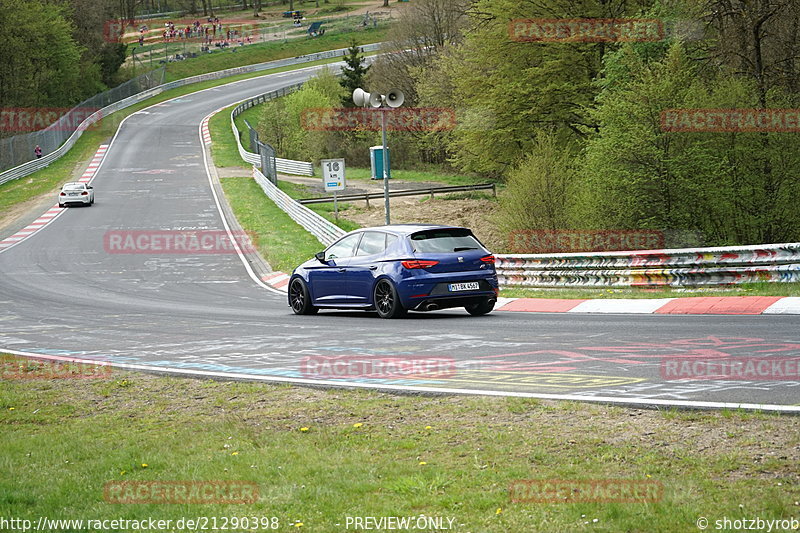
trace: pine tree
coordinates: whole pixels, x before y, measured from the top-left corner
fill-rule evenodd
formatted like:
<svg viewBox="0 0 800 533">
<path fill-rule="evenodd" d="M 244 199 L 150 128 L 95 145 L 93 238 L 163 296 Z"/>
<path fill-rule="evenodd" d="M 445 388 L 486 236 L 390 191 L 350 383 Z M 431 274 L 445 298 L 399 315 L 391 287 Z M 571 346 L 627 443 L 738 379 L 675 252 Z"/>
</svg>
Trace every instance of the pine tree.
<svg viewBox="0 0 800 533">
<path fill-rule="evenodd" d="M 342 102 L 345 107 L 354 107 L 352 100 L 352 93 L 357 88 L 363 88 L 363 83 L 364 79 L 370 67 L 364 65 L 365 60 L 360 54 L 361 51 L 355 40 L 352 40 L 348 55 L 345 58 L 346 65 L 342 70 L 343 75 L 340 83 L 347 91 L 346 95 L 343 97 Z"/>
</svg>

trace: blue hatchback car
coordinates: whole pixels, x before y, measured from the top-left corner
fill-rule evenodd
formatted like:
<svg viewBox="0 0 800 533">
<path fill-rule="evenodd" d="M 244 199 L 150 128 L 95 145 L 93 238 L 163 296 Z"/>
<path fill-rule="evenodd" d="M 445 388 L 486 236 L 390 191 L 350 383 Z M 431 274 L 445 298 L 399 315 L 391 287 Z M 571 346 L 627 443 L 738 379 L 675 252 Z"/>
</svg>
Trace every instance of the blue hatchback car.
<svg viewBox="0 0 800 533">
<path fill-rule="evenodd" d="M 288 302 L 295 314 L 314 314 L 321 308 L 375 310 L 382 319 L 403 316 L 408 310 L 423 311 L 459 307 L 463 307 L 472 315 L 485 315 L 493 309 L 498 296 L 498 285 L 493 256 L 467 228 L 429 225 L 389 225 L 352 231 L 295 269 L 288 284 Z"/>
</svg>

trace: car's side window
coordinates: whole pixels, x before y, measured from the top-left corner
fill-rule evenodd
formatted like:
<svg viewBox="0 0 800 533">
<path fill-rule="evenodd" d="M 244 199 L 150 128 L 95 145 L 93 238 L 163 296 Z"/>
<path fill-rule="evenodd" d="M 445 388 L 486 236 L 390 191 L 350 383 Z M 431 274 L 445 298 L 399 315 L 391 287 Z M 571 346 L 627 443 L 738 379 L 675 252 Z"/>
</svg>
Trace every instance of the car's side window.
<svg viewBox="0 0 800 533">
<path fill-rule="evenodd" d="M 351 257 L 354 255 L 354 249 L 362 233 L 357 233 L 346 237 L 341 240 L 326 250 L 325 257 L 326 261 Z"/>
<path fill-rule="evenodd" d="M 385 249 L 387 249 L 391 246 L 396 242 L 398 241 L 398 237 L 396 235 L 388 234 L 387 232 L 386 237 Z"/>
<path fill-rule="evenodd" d="M 363 237 L 359 245 L 356 255 L 359 256 L 367 256 L 382 253 L 385 249 L 385 233 L 371 231 L 369 232 L 365 232 Z"/>
</svg>

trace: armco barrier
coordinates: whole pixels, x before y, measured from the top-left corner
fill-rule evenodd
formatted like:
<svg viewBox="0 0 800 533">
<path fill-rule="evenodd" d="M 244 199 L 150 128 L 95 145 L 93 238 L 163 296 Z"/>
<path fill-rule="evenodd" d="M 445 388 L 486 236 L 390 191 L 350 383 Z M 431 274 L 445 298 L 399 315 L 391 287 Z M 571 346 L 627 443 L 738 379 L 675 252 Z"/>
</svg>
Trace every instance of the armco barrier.
<svg viewBox="0 0 800 533">
<path fill-rule="evenodd" d="M 348 48 L 323 52 L 223 70 L 182 79 L 167 83 L 141 92 L 103 108 L 84 120 L 76 131 L 57 149 L 39 159 L 32 160 L 0 173 L 0 184 L 25 176 L 47 167 L 51 163 L 62 156 L 74 145 L 85 129 L 96 122 L 101 118 L 152 97 L 167 90 L 199 82 L 223 78 L 240 74 L 254 72 L 326 59 L 346 55 Z M 360 47 L 362 51 L 367 52 L 379 50 L 380 42 Z"/>
<path fill-rule="evenodd" d="M 261 160 L 260 155 L 247 151 L 241 143 L 240 134 L 235 124 L 235 118 L 244 111 L 256 105 L 261 104 L 278 97 L 284 96 L 300 88 L 304 84 L 299 83 L 277 90 L 268 92 L 246 100 L 235 107 L 231 112 L 231 126 L 240 156 L 246 162 L 253 165 L 260 166 Z M 276 170 L 281 173 L 308 176 L 314 176 L 313 164 L 309 162 L 291 160 L 275 157 Z"/>
<path fill-rule="evenodd" d="M 318 214 L 297 202 L 268 180 L 255 166 L 253 170 L 255 180 L 261 187 L 267 196 L 271 199 L 295 221 L 311 233 L 325 246 L 331 244 L 344 235 L 345 231 Z"/>
<path fill-rule="evenodd" d="M 775 282 L 800 281 L 800 243 L 710 248 L 584 253 L 509 255 L 497 255 L 496 267 L 501 285 L 536 287 L 619 287 L 700 286 L 728 285 L 762 281 Z"/>
<path fill-rule="evenodd" d="M 710 248 L 630 251 L 619 252 L 511 255 L 495 254 L 498 279 L 501 286 L 549 287 L 614 287 L 703 286 L 728 285 L 762 281 L 775 282 L 800 282 L 800 243 L 766 245 Z M 347 233 L 343 230 L 282 192 L 254 167 L 254 177 L 268 196 L 294 220 L 314 235 L 326 246 Z"/>
</svg>

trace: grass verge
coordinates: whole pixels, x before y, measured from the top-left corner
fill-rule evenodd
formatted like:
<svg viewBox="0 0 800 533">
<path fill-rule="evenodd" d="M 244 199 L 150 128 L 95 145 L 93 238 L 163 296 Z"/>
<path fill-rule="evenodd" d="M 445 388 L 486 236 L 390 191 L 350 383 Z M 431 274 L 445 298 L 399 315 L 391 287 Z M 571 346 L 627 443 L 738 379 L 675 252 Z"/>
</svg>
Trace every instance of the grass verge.
<svg viewBox="0 0 800 533">
<path fill-rule="evenodd" d="M 334 34 L 328 33 L 321 37 L 315 38 L 302 37 L 284 42 L 280 41 L 253 44 L 224 51 L 219 51 L 209 54 L 202 54 L 196 58 L 167 64 L 167 81 L 171 81 L 210 72 L 314 53 L 323 51 L 349 47 L 352 38 L 356 39 L 359 45 L 369 44 L 386 40 L 387 28 L 381 28 L 366 28 L 360 31 L 354 31 Z"/>
<path fill-rule="evenodd" d="M 299 264 L 313 257 L 316 252 L 321 251 L 324 247 L 318 240 L 295 222 L 271 200 L 265 195 L 253 178 L 222 178 L 221 183 L 225 194 L 239 222 L 246 231 L 253 235 L 258 250 L 274 270 L 289 273 Z"/>
<path fill-rule="evenodd" d="M 179 519 L 185 517 L 278 517 L 278 531 L 343 532 L 346 517 L 428 516 L 452 518 L 454 531 L 509 532 L 533 531 L 656 532 L 693 531 L 700 515 L 710 520 L 751 518 L 786 519 L 800 515 L 800 418 L 738 412 L 664 412 L 513 398 L 392 396 L 368 391 L 317 390 L 249 383 L 205 381 L 116 372 L 102 379 L 6 380 L 0 390 L 0 516 L 36 520 L 42 516 L 64 519 Z M 653 503 L 511 503 L 509 484 L 528 479 L 649 481 L 664 487 L 660 497 Z M 253 482 L 257 485 L 258 500 L 249 504 L 164 504 L 156 495 L 154 503 L 112 504 L 103 499 L 107 482 L 165 482 L 186 480 L 205 482 L 220 480 Z"/>
</svg>

